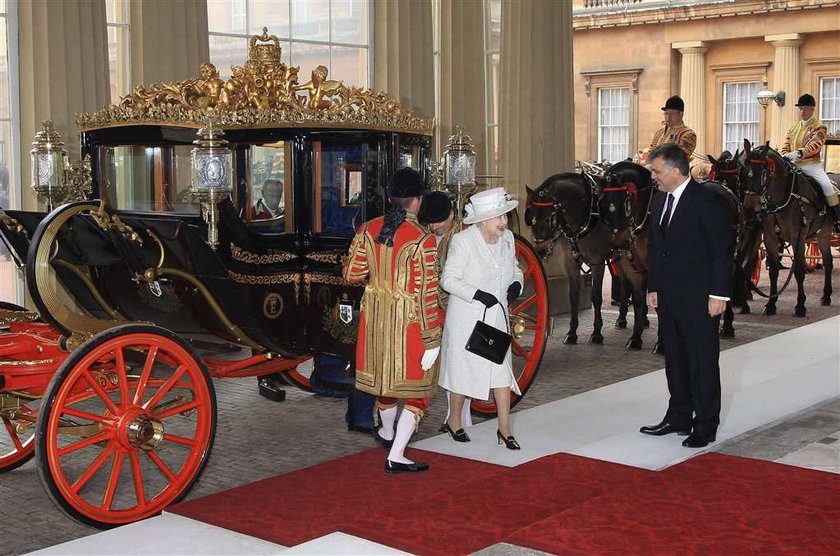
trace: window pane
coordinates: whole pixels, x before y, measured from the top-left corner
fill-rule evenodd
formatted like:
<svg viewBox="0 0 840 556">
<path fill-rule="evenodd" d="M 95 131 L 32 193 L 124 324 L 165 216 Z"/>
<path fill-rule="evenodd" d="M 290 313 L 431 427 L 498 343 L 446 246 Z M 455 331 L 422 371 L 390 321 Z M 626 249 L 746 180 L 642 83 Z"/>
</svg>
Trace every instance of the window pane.
<svg viewBox="0 0 840 556">
<path fill-rule="evenodd" d="M 829 135 L 840 132 L 840 78 L 836 77 L 821 78 L 820 105 L 820 119 L 826 124 Z"/>
<path fill-rule="evenodd" d="M 320 170 L 317 174 L 320 178 L 314 187 L 313 212 L 314 232 L 329 235 L 347 237 L 352 237 L 360 223 L 364 221 L 364 198 L 368 173 L 367 163 L 367 144 L 339 144 L 323 142 L 314 142 L 313 147 L 315 152 L 314 160 L 318 161 Z"/>
<path fill-rule="evenodd" d="M 500 51 L 501 16 L 501 0 L 489 0 L 490 18 L 490 25 L 489 46 L 490 50 L 496 51 Z"/>
<path fill-rule="evenodd" d="M 129 20 L 128 16 L 129 8 L 128 2 L 125 0 L 106 0 L 106 19 L 107 23 L 129 24 Z"/>
<path fill-rule="evenodd" d="M 249 34 L 261 34 L 263 27 L 267 27 L 269 35 L 274 35 L 282 39 L 289 39 L 289 10 L 290 8 L 288 0 L 251 0 L 248 6 L 249 22 Z"/>
<path fill-rule="evenodd" d="M 292 18 L 292 39 L 329 41 L 329 25 L 330 13 L 328 0 L 292 0 L 291 16 Z"/>
<path fill-rule="evenodd" d="M 286 222 L 285 214 L 291 214 L 291 173 L 286 172 L 287 163 L 291 163 L 291 145 L 283 140 L 269 145 L 259 146 L 255 145 L 250 148 L 250 168 L 248 180 L 247 220 L 261 231 L 270 232 L 292 231 L 287 225 L 292 225 L 293 221 Z"/>
<path fill-rule="evenodd" d="M 172 151 L 173 163 L 173 171 L 172 184 L 169 191 L 167 192 L 168 202 L 167 210 L 182 213 L 191 213 L 196 214 L 200 212 L 200 204 L 190 193 L 192 167 L 191 160 L 191 152 L 194 147 L 190 145 L 180 145 L 174 147 Z"/>
<path fill-rule="evenodd" d="M 489 110 L 490 121 L 487 123 L 498 123 L 499 119 L 499 81 L 500 55 L 496 53 L 490 55 L 489 70 L 489 81 L 490 93 L 488 96 L 490 105 Z"/>
<path fill-rule="evenodd" d="M 129 82 L 129 37 L 127 28 L 108 26 L 108 46 L 111 102 L 116 103 L 121 96 L 128 94 L 131 86 Z"/>
<path fill-rule="evenodd" d="M 0 118 L 10 118 L 10 106 L 9 71 L 7 43 L 6 18 L 0 18 Z"/>
<path fill-rule="evenodd" d="M 244 34 L 246 31 L 246 0 L 207 0 L 208 20 L 208 29 L 211 32 L 224 33 L 237 33 Z"/>
<path fill-rule="evenodd" d="M 291 64 L 295 66 L 300 66 L 300 82 L 305 83 L 311 78 L 311 72 L 317 65 L 323 65 L 330 68 L 330 47 L 327 45 L 320 45 L 304 43 L 292 43 L 291 50 Z"/>
<path fill-rule="evenodd" d="M 368 0 L 331 0 L 331 27 L 332 31 L 331 42 L 359 44 L 368 44 Z"/>
<path fill-rule="evenodd" d="M 11 197 L 10 181 L 13 169 L 12 150 L 12 136 L 11 125 L 9 121 L 0 121 L 0 208 L 12 208 Z"/>
<path fill-rule="evenodd" d="M 209 48 L 211 61 L 216 67 L 219 72 L 221 79 L 226 80 L 231 76 L 230 66 L 235 65 L 242 66 L 248 57 L 248 39 L 244 38 L 209 35 Z"/>
<path fill-rule="evenodd" d="M 332 51 L 331 55 L 332 59 L 330 77 L 337 80 L 342 80 L 346 86 L 355 86 L 368 87 L 368 78 L 367 49 L 362 48 L 344 47 L 332 47 Z"/>
<path fill-rule="evenodd" d="M 742 145 L 744 138 L 754 143 L 758 141 L 759 105 L 755 99 L 759 86 L 759 82 L 724 83 L 723 98 L 723 149 L 733 153 Z"/>
<path fill-rule="evenodd" d="M 615 88 L 613 89 L 598 89 L 598 159 L 615 162 L 625 159 L 629 153 L 629 104 L 630 92 L 628 88 Z"/>
</svg>

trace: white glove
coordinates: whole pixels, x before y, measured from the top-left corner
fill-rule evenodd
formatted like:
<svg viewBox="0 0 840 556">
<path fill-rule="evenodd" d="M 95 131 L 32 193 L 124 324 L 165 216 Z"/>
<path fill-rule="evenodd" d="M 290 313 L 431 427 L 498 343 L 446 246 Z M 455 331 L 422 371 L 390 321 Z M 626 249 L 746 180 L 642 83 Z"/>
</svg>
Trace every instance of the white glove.
<svg viewBox="0 0 840 556">
<path fill-rule="evenodd" d="M 436 360 L 438 356 L 440 351 L 440 347 L 434 347 L 436 348 L 426 349 L 423 355 L 421 362 L 421 366 L 423 371 L 427 371 L 432 367 Z"/>
<path fill-rule="evenodd" d="M 801 156 L 798 150 L 795 150 L 784 155 L 790 162 L 794 162 L 800 158 Z"/>
</svg>

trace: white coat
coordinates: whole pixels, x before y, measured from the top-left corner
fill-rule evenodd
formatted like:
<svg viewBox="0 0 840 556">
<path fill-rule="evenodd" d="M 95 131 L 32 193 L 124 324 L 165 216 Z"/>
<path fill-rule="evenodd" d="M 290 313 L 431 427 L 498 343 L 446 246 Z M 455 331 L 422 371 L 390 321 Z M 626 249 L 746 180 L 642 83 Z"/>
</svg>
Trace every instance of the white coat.
<svg viewBox="0 0 840 556">
<path fill-rule="evenodd" d="M 450 294 L 444 327 L 441 354 L 440 386 L 451 392 L 465 395 L 471 398 L 486 400 L 490 397 L 491 377 L 506 373 L 510 378 L 510 387 L 515 393 L 520 394 L 512 369 L 510 349 L 502 365 L 497 365 L 466 350 L 465 346 L 476 322 L 482 319 L 485 308 L 484 304 L 473 299 L 476 291 L 480 289 L 494 295 L 504 307 L 497 304 L 487 310 L 485 322 L 499 329 L 508 330 L 507 320 L 507 289 L 515 280 L 523 285 L 523 274 L 516 261 L 514 237 L 508 230 L 500 239 L 499 261 L 493 256 L 490 245 L 486 244 L 478 227 L 473 225 L 453 236 L 448 252 L 442 276 L 441 285 Z"/>
</svg>

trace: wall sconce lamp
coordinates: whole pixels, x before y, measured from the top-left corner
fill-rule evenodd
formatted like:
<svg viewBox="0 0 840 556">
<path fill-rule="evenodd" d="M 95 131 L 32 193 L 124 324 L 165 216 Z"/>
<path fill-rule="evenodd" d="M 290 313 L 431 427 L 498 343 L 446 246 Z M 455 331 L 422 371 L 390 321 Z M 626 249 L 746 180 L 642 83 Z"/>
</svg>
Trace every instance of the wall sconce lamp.
<svg viewBox="0 0 840 556">
<path fill-rule="evenodd" d="M 770 104 L 771 101 L 775 102 L 779 107 L 783 107 L 785 104 L 785 99 L 786 95 L 785 91 L 780 91 L 776 94 L 769 90 L 766 75 L 763 81 L 763 89 L 757 93 L 756 97 L 759 104 L 765 107 Z"/>
</svg>

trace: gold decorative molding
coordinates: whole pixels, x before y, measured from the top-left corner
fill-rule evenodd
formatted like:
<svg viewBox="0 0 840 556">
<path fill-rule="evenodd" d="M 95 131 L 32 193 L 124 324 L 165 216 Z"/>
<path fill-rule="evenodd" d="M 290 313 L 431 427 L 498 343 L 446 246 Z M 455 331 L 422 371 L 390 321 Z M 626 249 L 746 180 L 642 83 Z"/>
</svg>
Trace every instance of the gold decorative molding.
<svg viewBox="0 0 840 556">
<path fill-rule="evenodd" d="M 225 129 L 264 127 L 295 127 L 299 126 L 404 131 L 432 136 L 434 131 L 434 119 L 417 115 L 386 94 L 359 87 L 348 87 L 341 81 L 328 79 L 327 67 L 319 65 L 313 70 L 309 81 L 299 85 L 299 67 L 287 67 L 281 60 L 281 49 L 278 38 L 263 28 L 263 34 L 251 36 L 249 58 L 243 66 L 231 66 L 232 76 L 223 82 L 214 64 L 205 63 L 200 66 L 200 77 L 182 81 L 154 84 L 147 88 L 140 85 L 114 105 L 108 105 L 96 111 L 76 114 L 76 123 L 81 131 L 125 125 L 176 125 L 199 128 L 209 114 L 214 114 L 220 126 Z"/>
<path fill-rule="evenodd" d="M 343 256 L 345 252 L 339 251 L 334 251 L 332 252 L 314 252 L 306 254 L 306 258 L 318 262 L 332 264 L 336 264 L 340 263 Z"/>
<path fill-rule="evenodd" d="M 298 303 L 301 277 L 299 273 L 274 274 L 266 275 L 253 275 L 235 272 L 236 271 L 228 271 L 228 274 L 232 280 L 238 283 L 249 285 L 272 285 L 288 283 L 294 284 L 294 288 L 295 302 Z"/>
<path fill-rule="evenodd" d="M 353 286 L 342 277 L 337 275 L 322 273 L 305 273 L 303 277 L 305 302 L 310 303 L 311 284 L 322 284 L 344 286 Z"/>
<path fill-rule="evenodd" d="M 267 253 L 261 255 L 249 252 L 232 243 L 231 248 L 231 255 L 233 259 L 238 261 L 252 264 L 263 265 L 282 263 L 297 258 L 295 254 L 279 250 L 269 249 Z"/>
</svg>

